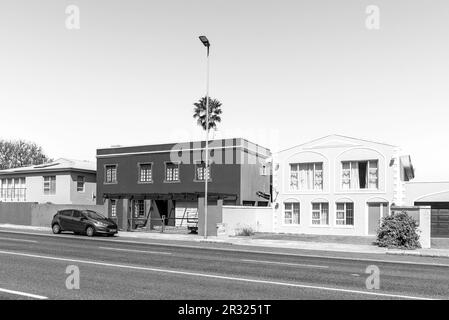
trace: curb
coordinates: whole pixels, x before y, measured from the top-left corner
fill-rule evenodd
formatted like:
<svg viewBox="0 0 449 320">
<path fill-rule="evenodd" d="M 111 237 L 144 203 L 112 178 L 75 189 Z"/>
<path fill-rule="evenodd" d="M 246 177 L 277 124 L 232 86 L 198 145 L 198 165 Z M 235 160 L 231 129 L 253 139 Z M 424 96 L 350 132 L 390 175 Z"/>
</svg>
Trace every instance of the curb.
<svg viewBox="0 0 449 320">
<path fill-rule="evenodd" d="M 214 239 L 199 239 L 194 241 L 197 241 L 195 242 L 206 243 L 216 243 L 220 244 L 233 245 L 233 244 L 234 243 L 230 242 L 224 240 Z"/>
<path fill-rule="evenodd" d="M 425 253 L 417 251 L 409 251 L 411 252 L 405 251 L 387 251 L 386 254 L 388 255 L 392 255 L 411 256 L 432 257 L 435 258 L 449 258 L 449 254 L 428 253 Z"/>
</svg>

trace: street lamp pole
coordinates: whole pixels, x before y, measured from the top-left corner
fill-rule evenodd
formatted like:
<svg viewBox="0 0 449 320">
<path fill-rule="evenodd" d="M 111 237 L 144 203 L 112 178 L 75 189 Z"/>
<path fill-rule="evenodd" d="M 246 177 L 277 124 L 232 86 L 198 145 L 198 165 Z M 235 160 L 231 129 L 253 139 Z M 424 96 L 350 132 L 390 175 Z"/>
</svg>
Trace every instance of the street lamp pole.
<svg viewBox="0 0 449 320">
<path fill-rule="evenodd" d="M 205 153 L 205 168 L 203 173 L 203 177 L 205 182 L 204 211 L 205 217 L 204 222 L 205 220 L 204 231 L 204 238 L 207 239 L 207 233 L 208 201 L 208 189 L 209 167 L 209 151 L 208 147 L 209 141 L 209 51 L 210 45 L 209 41 L 206 36 L 199 36 L 201 41 L 207 49 L 207 64 L 206 87 L 206 130 Z"/>
</svg>

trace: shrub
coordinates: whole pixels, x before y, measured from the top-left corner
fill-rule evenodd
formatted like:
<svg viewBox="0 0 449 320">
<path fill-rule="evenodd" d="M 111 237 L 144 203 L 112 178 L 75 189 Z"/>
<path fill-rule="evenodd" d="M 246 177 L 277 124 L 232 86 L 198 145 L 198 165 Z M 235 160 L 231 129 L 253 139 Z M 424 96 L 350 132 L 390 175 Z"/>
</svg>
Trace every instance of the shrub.
<svg viewBox="0 0 449 320">
<path fill-rule="evenodd" d="M 236 232 L 237 237 L 238 236 L 251 236 L 255 234 L 254 230 L 250 227 L 244 227 L 240 229 Z"/>
<path fill-rule="evenodd" d="M 418 224 L 416 220 L 405 212 L 401 212 L 387 217 L 382 218 L 381 225 L 377 231 L 377 237 L 376 244 L 381 247 L 411 249 L 420 248 L 419 237 L 417 229 Z"/>
</svg>

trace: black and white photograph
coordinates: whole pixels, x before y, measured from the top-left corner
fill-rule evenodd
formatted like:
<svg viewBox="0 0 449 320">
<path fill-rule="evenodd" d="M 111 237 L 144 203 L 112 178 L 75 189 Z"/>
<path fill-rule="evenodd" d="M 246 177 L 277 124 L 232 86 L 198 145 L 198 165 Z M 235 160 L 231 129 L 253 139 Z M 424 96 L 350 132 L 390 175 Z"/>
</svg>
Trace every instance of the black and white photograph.
<svg viewBox="0 0 449 320">
<path fill-rule="evenodd" d="M 282 301 L 293 312 L 313 301 L 313 311 L 333 299 L 334 310 L 349 309 L 342 304 L 362 300 L 448 300 L 449 292 L 449 2 L 445 0 L 121 0 L 0 0 L 0 305 L 23 302 L 45 307 L 51 301 L 88 301 L 124 303 L 119 309 L 159 311 L 180 319 L 280 318 Z M 132 308 L 125 302 L 147 301 Z"/>
</svg>

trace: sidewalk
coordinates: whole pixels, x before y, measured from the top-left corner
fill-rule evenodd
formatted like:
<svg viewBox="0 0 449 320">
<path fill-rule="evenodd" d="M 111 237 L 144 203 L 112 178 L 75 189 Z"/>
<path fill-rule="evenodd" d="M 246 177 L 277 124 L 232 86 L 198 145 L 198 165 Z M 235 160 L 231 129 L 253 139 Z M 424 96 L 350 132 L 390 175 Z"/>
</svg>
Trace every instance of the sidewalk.
<svg viewBox="0 0 449 320">
<path fill-rule="evenodd" d="M 311 241 L 289 240 L 269 239 L 265 239 L 246 237 L 230 237 L 226 236 L 214 237 L 209 237 L 205 240 L 202 236 L 191 234 L 177 234 L 159 233 L 137 232 L 130 232 L 120 231 L 117 236 L 124 240 L 138 239 L 174 241 L 183 241 L 201 243 L 212 243 L 245 246 L 271 248 L 294 249 L 305 250 L 353 253 L 376 254 L 404 255 L 428 257 L 449 258 L 449 249 L 430 249 L 406 250 L 380 248 L 370 244 L 355 244 L 335 242 Z M 51 228 L 47 227 L 41 227 L 25 226 L 6 224 L 0 224 L 0 228 L 15 230 L 30 231 L 36 231 L 42 233 L 51 233 Z"/>
</svg>

